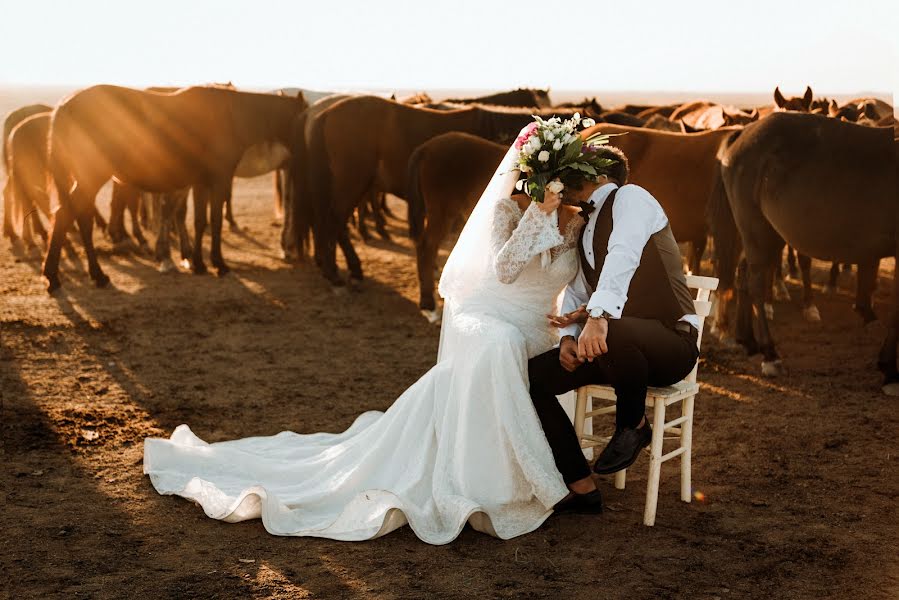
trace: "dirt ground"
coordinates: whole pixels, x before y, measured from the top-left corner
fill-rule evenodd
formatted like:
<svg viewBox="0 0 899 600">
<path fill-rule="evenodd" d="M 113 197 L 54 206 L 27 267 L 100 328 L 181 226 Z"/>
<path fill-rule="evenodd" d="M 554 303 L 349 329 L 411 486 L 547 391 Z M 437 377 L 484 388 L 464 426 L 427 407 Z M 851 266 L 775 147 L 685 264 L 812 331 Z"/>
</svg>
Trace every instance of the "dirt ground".
<svg viewBox="0 0 899 600">
<path fill-rule="evenodd" d="M 435 361 L 439 332 L 419 315 L 413 251 L 400 220 L 390 222 L 396 242 L 357 243 L 368 279 L 361 291 L 337 298 L 311 266 L 288 266 L 278 258 L 279 227 L 273 217 L 270 178 L 238 182 L 234 207 L 243 231 L 224 233 L 224 254 L 233 270 L 227 277 L 159 274 L 148 256 L 112 253 L 109 240 L 97 234 L 102 263 L 115 287 L 98 291 L 90 284 L 82 256 L 63 260 L 63 289 L 50 298 L 39 275 L 40 256 L 0 249 L 0 598 L 630 598 L 899 598 L 897 402 L 881 396 L 873 361 L 884 329 L 879 324 L 863 328 L 851 309 L 851 277 L 834 297 L 818 296 L 823 323 L 803 323 L 797 304 L 778 304 L 774 330 L 790 373 L 774 381 L 759 378 L 759 360 L 708 340 L 700 368 L 703 389 L 695 410 L 694 485 L 705 499 L 688 504 L 679 501 L 676 462 L 665 464 L 656 527 L 642 526 L 646 460 L 640 458 L 623 492 L 604 482 L 607 511 L 600 517 L 558 516 L 530 535 L 504 542 L 466 529 L 456 541 L 440 548 L 421 543 L 408 528 L 365 544 L 270 536 L 258 521 L 228 525 L 207 518 L 199 508 L 179 498 L 158 496 L 142 472 L 142 439 L 166 435 L 183 422 L 208 441 L 292 431 L 342 431 L 361 411 L 385 408 Z M 885 315 L 889 277 L 882 277 L 876 309 Z"/>
</svg>

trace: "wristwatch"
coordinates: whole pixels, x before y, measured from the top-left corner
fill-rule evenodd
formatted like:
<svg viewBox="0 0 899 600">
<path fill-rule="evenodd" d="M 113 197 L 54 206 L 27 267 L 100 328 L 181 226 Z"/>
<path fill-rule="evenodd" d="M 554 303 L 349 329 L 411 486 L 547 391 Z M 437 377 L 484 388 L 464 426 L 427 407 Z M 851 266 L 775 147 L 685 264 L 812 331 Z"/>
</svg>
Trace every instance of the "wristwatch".
<svg viewBox="0 0 899 600">
<path fill-rule="evenodd" d="M 589 319 L 605 319 L 608 321 L 613 318 L 611 314 L 607 311 L 603 309 L 594 309 L 589 312 Z"/>
</svg>

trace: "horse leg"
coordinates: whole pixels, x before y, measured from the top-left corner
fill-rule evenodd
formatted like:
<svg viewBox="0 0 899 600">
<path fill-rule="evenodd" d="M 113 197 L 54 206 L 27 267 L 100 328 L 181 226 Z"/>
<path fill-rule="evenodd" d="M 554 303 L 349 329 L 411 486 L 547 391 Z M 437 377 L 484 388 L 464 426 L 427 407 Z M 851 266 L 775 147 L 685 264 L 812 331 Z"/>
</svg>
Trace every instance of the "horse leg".
<svg viewBox="0 0 899 600">
<path fill-rule="evenodd" d="M 747 263 L 747 270 L 749 293 L 756 311 L 759 339 L 758 338 L 759 348 L 763 355 L 762 368 L 762 375 L 771 377 L 779 375 L 782 370 L 781 361 L 776 351 L 769 327 L 768 319 L 764 309 L 764 302 L 766 289 L 773 275 L 773 267 L 764 262 L 760 263 Z"/>
<path fill-rule="evenodd" d="M 161 220 L 159 226 L 155 249 L 154 258 L 158 264 L 158 269 L 160 273 L 166 273 L 174 270 L 174 265 L 172 262 L 170 254 L 170 231 L 173 209 L 173 204 L 171 196 L 169 193 L 160 194 L 161 198 Z M 154 197 L 154 202 L 157 201 Z"/>
<path fill-rule="evenodd" d="M 88 260 L 90 277 L 94 280 L 96 287 L 101 288 L 109 284 L 109 278 L 102 270 L 97 259 L 92 237 L 95 211 L 91 210 L 92 206 L 84 207 L 87 202 L 87 197 L 77 189 L 73 194 L 73 200 L 74 206 L 83 208 L 76 214 L 76 218 Z M 85 201 L 79 202 L 78 196 L 82 196 Z"/>
<path fill-rule="evenodd" d="M 798 275 L 797 268 L 797 261 L 796 254 L 791 246 L 787 246 L 787 260 L 789 276 L 794 279 L 796 279 Z M 782 267 L 778 266 L 778 272 L 781 276 L 782 280 Z"/>
<path fill-rule="evenodd" d="M 351 282 L 361 283 L 363 279 L 363 274 L 361 266 L 361 262 L 350 240 L 348 227 L 345 223 L 338 231 L 337 241 L 344 255 L 350 275 Z"/>
<path fill-rule="evenodd" d="M 877 316 L 873 309 L 872 302 L 872 297 L 876 288 L 877 280 L 877 275 L 879 270 L 880 260 L 877 259 L 869 263 L 863 262 L 858 262 L 858 271 L 856 297 L 854 309 L 862 318 L 865 325 L 877 320 Z"/>
<path fill-rule="evenodd" d="M 143 234 L 140 223 L 141 199 L 142 194 L 139 190 L 135 189 L 133 194 L 128 197 L 128 202 L 127 206 L 131 216 L 132 224 L 132 233 L 139 245 L 141 252 L 149 253 L 149 245 Z"/>
<path fill-rule="evenodd" d="M 237 231 L 241 230 L 233 215 L 232 201 L 232 197 L 229 195 L 225 203 L 226 212 L 225 217 L 230 226 L 231 230 Z"/>
<path fill-rule="evenodd" d="M 181 256 L 181 266 L 186 269 L 191 266 L 192 245 L 187 231 L 186 220 L 188 195 L 191 192 L 187 189 L 176 192 L 173 192 L 173 223 L 178 233 Z"/>
<path fill-rule="evenodd" d="M 821 319 L 819 311 L 814 303 L 811 279 L 811 258 L 801 253 L 797 253 L 797 257 L 801 271 L 803 287 L 802 314 L 806 321 L 811 322 L 820 322 Z"/>
<path fill-rule="evenodd" d="M 213 187 L 213 193 L 210 201 L 211 233 L 211 262 L 216 269 L 219 276 L 225 276 L 230 270 L 225 263 L 222 256 L 221 243 L 222 227 L 223 223 L 222 216 L 223 207 L 229 205 L 231 200 L 231 181 L 229 178 L 227 186 L 221 183 Z"/>
<path fill-rule="evenodd" d="M 371 239 L 371 235 L 368 229 L 367 219 L 370 206 L 370 199 L 367 194 L 356 209 L 356 225 L 360 235 L 367 244 Z"/>
<path fill-rule="evenodd" d="M 785 284 L 782 261 L 780 259 L 780 253 L 778 255 L 772 279 L 772 293 L 769 299 L 774 301 L 783 302 L 791 302 L 791 296 Z M 787 245 L 787 251 L 788 259 L 793 261 L 790 266 L 790 276 L 795 279 L 796 277 L 796 260 L 793 249 Z M 773 303 L 769 311 L 769 319 L 773 318 Z"/>
<path fill-rule="evenodd" d="M 387 194 L 381 194 L 379 203 L 380 209 L 384 216 L 389 218 L 396 219 L 396 216 L 389 207 L 387 201 Z"/>
<path fill-rule="evenodd" d="M 759 352 L 759 346 L 753 330 L 753 309 L 749 291 L 746 259 L 741 259 L 737 269 L 735 282 L 736 300 L 736 312 L 735 335 L 736 342 L 745 348 L 749 356 L 753 356 Z"/>
<path fill-rule="evenodd" d="M 285 217 L 284 207 L 285 209 L 284 198 L 284 174 L 282 173 L 283 169 L 274 169 L 274 196 L 275 200 L 274 215 L 276 219 Z"/>
<path fill-rule="evenodd" d="M 888 332 L 879 352 L 878 359 L 878 367 L 885 377 L 882 389 L 885 394 L 893 396 L 899 396 L 899 369 L 897 369 L 897 343 L 899 343 L 899 276 L 894 272 L 892 302 Z M 899 264 L 899 247 L 895 255 L 897 264 Z M 861 271 L 861 264 L 858 269 Z"/>
<path fill-rule="evenodd" d="M 428 221 L 421 235 L 416 243 L 416 252 L 418 275 L 420 287 L 420 299 L 419 306 L 423 315 L 432 323 L 439 323 L 440 315 L 437 309 L 435 295 L 436 260 L 440 245 L 446 235 L 449 224 L 446 220 L 440 220 L 438 215 L 434 215 Z"/>
<path fill-rule="evenodd" d="M 124 184 L 114 183 L 112 193 L 110 207 L 110 217 L 107 231 L 116 251 L 124 250 L 125 241 L 128 237 L 124 225 L 124 215 L 128 199 L 129 191 Z"/>
<path fill-rule="evenodd" d="M 51 219 L 50 241 L 42 268 L 42 273 L 48 282 L 47 292 L 51 294 L 60 287 L 59 272 L 59 265 L 60 253 L 68 232 L 74 221 L 74 217 L 66 202 L 60 205 Z"/>
<path fill-rule="evenodd" d="M 389 233 L 386 228 L 386 222 L 385 213 L 383 208 L 386 204 L 386 194 L 378 192 L 372 196 L 372 212 L 375 222 L 376 230 L 383 241 L 392 241 Z"/>
<path fill-rule="evenodd" d="M 198 185 L 193 188 L 194 194 L 194 219 L 195 235 L 193 247 L 192 264 L 193 273 L 198 275 L 207 273 L 207 269 L 203 260 L 202 243 L 207 221 L 207 206 L 210 193 L 209 187 L 205 185 Z"/>
<path fill-rule="evenodd" d="M 7 175 L 3 190 L 3 205 L 4 209 L 3 228 L 3 236 L 8 238 L 12 242 L 18 241 L 18 236 L 13 225 L 12 218 L 12 214 L 13 178 Z"/>
<path fill-rule="evenodd" d="M 823 290 L 824 293 L 829 295 L 835 293 L 838 289 L 838 278 L 840 271 L 840 264 L 837 262 L 833 262 L 829 272 L 828 281 Z"/>
</svg>

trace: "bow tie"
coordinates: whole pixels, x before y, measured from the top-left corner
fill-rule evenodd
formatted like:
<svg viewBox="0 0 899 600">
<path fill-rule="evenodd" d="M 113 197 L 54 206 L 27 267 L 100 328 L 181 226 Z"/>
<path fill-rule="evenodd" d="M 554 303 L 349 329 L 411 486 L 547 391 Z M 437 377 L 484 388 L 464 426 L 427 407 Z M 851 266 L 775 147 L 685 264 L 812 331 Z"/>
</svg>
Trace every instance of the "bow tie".
<svg viewBox="0 0 899 600">
<path fill-rule="evenodd" d="M 590 202 L 585 202 L 581 201 L 579 204 L 580 209 L 579 215 L 586 221 L 588 221 L 590 217 L 590 213 L 595 210 L 595 206 Z"/>
</svg>

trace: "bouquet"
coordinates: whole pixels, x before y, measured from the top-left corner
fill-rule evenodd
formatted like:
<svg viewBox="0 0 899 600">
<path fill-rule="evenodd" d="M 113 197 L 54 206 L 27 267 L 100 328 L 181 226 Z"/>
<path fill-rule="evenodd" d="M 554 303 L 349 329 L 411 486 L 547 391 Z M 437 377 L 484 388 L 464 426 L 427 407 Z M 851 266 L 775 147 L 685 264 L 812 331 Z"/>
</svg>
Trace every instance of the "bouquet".
<svg viewBox="0 0 899 600">
<path fill-rule="evenodd" d="M 597 148 L 608 143 L 611 134 L 596 134 L 584 140 L 577 131 L 578 127 L 588 128 L 596 124 L 592 118 L 581 119 L 578 112 L 565 121 L 556 116 L 546 120 L 538 116 L 534 117 L 535 121 L 523 130 L 515 142 L 515 147 L 519 152 L 517 167 L 526 177 L 517 182 L 516 188 L 525 191 L 535 202 L 543 202 L 544 192 L 549 184 L 551 192 L 560 193 L 564 188 L 564 182 L 579 178 L 594 179 L 604 173 L 616 160 L 596 155 Z"/>
</svg>

